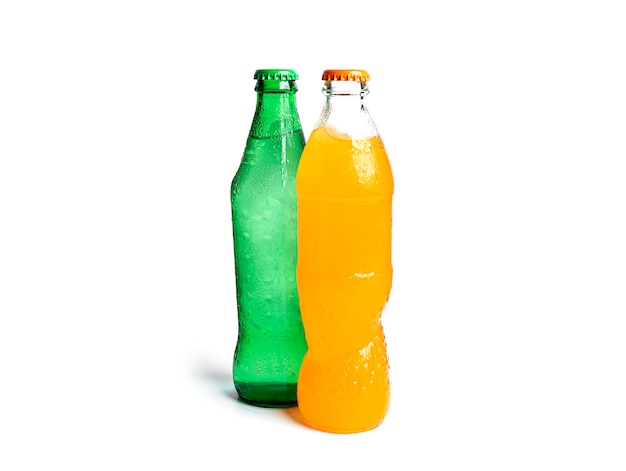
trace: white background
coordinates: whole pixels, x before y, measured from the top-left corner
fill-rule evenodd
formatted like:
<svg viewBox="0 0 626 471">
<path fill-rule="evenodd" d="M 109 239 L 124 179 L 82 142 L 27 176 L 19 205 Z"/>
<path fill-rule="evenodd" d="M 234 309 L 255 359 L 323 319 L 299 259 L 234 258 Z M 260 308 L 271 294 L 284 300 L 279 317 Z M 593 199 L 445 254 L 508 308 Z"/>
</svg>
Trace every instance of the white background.
<svg viewBox="0 0 626 471">
<path fill-rule="evenodd" d="M 0 5 L 0 470 L 209 470 L 213 469 L 610 470 L 626 470 L 626 18 L 623 1 L 250 2 L 162 1 L 4 1 Z M 394 202 L 394 287 L 383 317 L 391 364 L 392 400 L 386 421 L 371 433 L 338 436 L 310 430 L 298 422 L 297 410 L 261 410 L 236 402 L 230 371 L 237 329 L 228 187 L 240 160 L 254 109 L 254 69 L 268 67 L 296 68 L 300 75 L 297 103 L 307 138 L 322 108 L 321 73 L 326 68 L 365 68 L 371 73 L 369 107 L 388 150 L 396 182 Z"/>
</svg>

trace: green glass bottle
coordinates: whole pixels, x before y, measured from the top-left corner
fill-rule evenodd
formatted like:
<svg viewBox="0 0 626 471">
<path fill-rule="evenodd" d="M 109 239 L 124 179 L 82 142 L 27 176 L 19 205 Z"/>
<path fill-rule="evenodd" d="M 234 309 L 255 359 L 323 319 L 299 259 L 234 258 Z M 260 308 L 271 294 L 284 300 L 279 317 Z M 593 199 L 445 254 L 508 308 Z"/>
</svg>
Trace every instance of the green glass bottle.
<svg viewBox="0 0 626 471">
<path fill-rule="evenodd" d="M 234 384 L 241 401 L 264 407 L 291 407 L 297 404 L 297 380 L 302 360 L 307 348 L 300 312 L 296 278 L 297 246 L 297 199 L 295 189 L 296 173 L 305 140 L 296 104 L 297 72 L 287 69 L 258 69 L 255 73 L 257 99 L 255 111 L 242 159 L 231 185 L 231 199 L 238 319 L 238 334 L 233 363 Z"/>
</svg>

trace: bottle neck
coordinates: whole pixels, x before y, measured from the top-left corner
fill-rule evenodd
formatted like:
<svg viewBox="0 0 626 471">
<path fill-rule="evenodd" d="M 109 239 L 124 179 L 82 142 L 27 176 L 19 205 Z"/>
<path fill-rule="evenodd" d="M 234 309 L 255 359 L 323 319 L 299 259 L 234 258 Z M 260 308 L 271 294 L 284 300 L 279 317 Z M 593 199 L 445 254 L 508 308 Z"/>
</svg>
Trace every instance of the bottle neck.
<svg viewBox="0 0 626 471">
<path fill-rule="evenodd" d="M 302 129 L 297 108 L 295 95 L 297 88 L 295 81 L 267 80 L 259 80 L 255 88 L 257 92 L 257 97 L 255 113 L 250 131 L 250 137 L 263 138 L 279 136 Z"/>
<path fill-rule="evenodd" d="M 357 96 L 363 99 L 369 93 L 368 82 L 352 81 L 330 80 L 325 80 L 322 92 L 327 96 Z"/>
<path fill-rule="evenodd" d="M 377 136 L 378 132 L 366 106 L 365 99 L 369 92 L 367 82 L 351 81 L 337 81 L 329 80 L 324 82 L 322 92 L 326 97 L 326 101 L 316 127 L 328 126 L 333 128 L 338 132 L 353 138 L 361 138 Z"/>
</svg>

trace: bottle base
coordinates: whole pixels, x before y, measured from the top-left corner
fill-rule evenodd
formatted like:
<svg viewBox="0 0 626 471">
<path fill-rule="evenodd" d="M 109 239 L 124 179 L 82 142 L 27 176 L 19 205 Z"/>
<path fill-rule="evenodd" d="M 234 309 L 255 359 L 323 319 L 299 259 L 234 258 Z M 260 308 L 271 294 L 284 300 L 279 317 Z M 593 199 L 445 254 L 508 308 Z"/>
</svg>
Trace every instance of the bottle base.
<svg viewBox="0 0 626 471">
<path fill-rule="evenodd" d="M 252 383 L 235 383 L 235 387 L 239 396 L 239 400 L 247 404 L 259 407 L 268 408 L 288 408 L 297 406 L 297 383 L 264 383 L 254 382 Z"/>
</svg>

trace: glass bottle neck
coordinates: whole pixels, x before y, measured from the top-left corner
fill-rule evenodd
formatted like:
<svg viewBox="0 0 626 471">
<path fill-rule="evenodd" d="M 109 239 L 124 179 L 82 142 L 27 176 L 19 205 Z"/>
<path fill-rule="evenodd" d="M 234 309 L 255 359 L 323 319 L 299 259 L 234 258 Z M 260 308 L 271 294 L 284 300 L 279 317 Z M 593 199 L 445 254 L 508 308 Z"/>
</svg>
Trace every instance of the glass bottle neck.
<svg viewBox="0 0 626 471">
<path fill-rule="evenodd" d="M 351 81 L 337 81 L 329 80 L 324 82 L 322 92 L 326 97 L 326 101 L 316 127 L 328 126 L 343 134 L 347 135 L 353 138 L 361 138 L 377 136 L 378 132 L 365 103 L 365 98 L 369 92 L 367 82 Z"/>
<path fill-rule="evenodd" d="M 257 95 L 256 108 L 250 132 L 250 136 L 258 138 L 279 136 L 291 132 L 301 130 L 301 125 L 297 108 L 295 95 L 297 88 L 295 81 L 265 80 L 259 80 L 255 88 Z"/>
<path fill-rule="evenodd" d="M 369 93 L 369 90 L 367 82 L 353 81 L 340 81 L 328 80 L 324 82 L 323 91 L 324 95 L 329 96 L 355 96 L 363 98 Z"/>
</svg>

